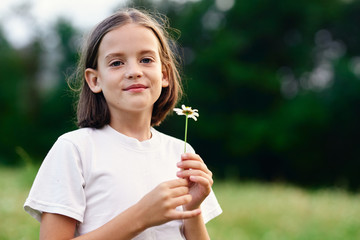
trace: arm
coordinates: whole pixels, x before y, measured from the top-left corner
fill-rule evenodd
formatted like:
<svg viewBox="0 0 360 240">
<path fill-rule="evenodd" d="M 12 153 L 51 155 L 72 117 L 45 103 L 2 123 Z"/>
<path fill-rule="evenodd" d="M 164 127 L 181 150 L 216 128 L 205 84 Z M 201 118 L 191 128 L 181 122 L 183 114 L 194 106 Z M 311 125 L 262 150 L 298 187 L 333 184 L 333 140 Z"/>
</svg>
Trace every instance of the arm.
<svg viewBox="0 0 360 240">
<path fill-rule="evenodd" d="M 149 227 L 162 224 L 172 220 L 191 218 L 200 215 L 201 211 L 197 209 L 181 212 L 176 210 L 176 207 L 191 202 L 192 198 L 188 193 L 188 181 L 184 179 L 177 179 L 162 183 L 149 193 L 143 197 L 140 201 L 101 227 L 84 235 L 80 236 L 75 239 L 85 239 L 89 240 L 96 239 L 105 239 L 109 240 L 116 239 L 131 239 Z M 40 232 L 40 239 L 53 240 L 64 239 L 68 240 L 73 238 L 76 225 L 76 220 L 62 215 L 44 213 L 42 217 Z"/>
<path fill-rule="evenodd" d="M 185 178 L 189 178 L 189 192 L 192 197 L 192 201 L 184 205 L 184 210 L 189 211 L 189 210 L 200 209 L 200 206 L 203 201 L 210 193 L 212 184 L 213 184 L 212 173 L 207 167 L 199 155 L 190 153 L 182 154 L 182 160 L 177 166 L 182 169 L 177 174 L 178 177 Z M 190 240 L 193 239 L 199 240 L 202 239 L 210 239 L 204 222 L 201 215 L 190 219 L 186 219 L 184 222 L 184 232 L 186 239 Z"/>
<path fill-rule="evenodd" d="M 201 215 L 198 216 L 190 219 L 186 219 L 184 222 L 184 234 L 187 240 L 193 240 L 191 239 L 198 240 L 203 239 L 210 240 L 207 230 L 202 217 Z"/>
<path fill-rule="evenodd" d="M 40 231 L 40 235 L 39 239 L 41 240 L 64 239 L 69 239 L 73 238 L 77 221 L 76 220 L 62 215 L 47 213 L 43 212 L 41 219 Z"/>
<path fill-rule="evenodd" d="M 140 218 L 138 210 L 137 212 L 135 205 L 122 213 L 103 226 L 87 234 L 86 234 L 75 239 L 117 239 L 131 239 L 144 230 L 142 224 L 139 220 Z M 77 222 L 76 220 L 63 215 L 54 214 L 48 213 L 43 213 L 41 221 L 40 232 L 40 240 L 64 240 L 73 239 Z"/>
</svg>

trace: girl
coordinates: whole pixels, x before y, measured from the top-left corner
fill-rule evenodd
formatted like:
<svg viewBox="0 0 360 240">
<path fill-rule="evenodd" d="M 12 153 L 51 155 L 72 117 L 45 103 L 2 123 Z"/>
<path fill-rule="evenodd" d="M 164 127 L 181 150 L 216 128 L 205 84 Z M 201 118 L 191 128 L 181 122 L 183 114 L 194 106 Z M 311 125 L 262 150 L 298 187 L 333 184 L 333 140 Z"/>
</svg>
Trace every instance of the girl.
<svg viewBox="0 0 360 240">
<path fill-rule="evenodd" d="M 165 29 L 149 15 L 134 9 L 129 9 L 115 13 L 103 21 L 94 29 L 84 47 L 78 70 L 82 83 L 77 112 L 79 129 L 62 135 L 56 142 L 49 152 L 40 168 L 24 206 L 26 211 L 41 222 L 40 231 L 40 239 L 127 239 L 162 239 L 166 240 L 187 239 L 209 239 L 205 223 L 221 213 L 221 209 L 211 189 L 213 183 L 212 175 L 199 155 L 195 154 L 192 148 L 188 145 L 189 153 L 182 154 L 183 142 L 154 130 L 152 126 L 160 124 L 176 103 L 181 92 L 180 81 L 173 53 L 170 49 Z"/>
</svg>

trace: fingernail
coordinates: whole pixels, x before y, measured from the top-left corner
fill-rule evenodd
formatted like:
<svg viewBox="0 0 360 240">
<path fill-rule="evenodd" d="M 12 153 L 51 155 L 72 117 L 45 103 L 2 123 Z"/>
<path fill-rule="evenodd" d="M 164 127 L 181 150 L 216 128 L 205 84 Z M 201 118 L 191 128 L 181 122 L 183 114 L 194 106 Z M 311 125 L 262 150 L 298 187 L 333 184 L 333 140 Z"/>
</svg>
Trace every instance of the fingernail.
<svg viewBox="0 0 360 240">
<path fill-rule="evenodd" d="M 182 167 L 183 166 L 182 162 L 178 162 L 177 165 L 178 167 Z"/>
</svg>

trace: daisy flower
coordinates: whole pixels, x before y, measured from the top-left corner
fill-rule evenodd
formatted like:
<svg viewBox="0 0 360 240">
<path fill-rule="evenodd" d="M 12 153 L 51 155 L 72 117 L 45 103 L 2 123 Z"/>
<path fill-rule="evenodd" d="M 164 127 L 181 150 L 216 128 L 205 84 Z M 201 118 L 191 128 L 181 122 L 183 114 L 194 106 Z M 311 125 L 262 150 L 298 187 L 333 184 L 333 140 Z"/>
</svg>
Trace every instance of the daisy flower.
<svg viewBox="0 0 360 240">
<path fill-rule="evenodd" d="M 174 111 L 179 115 L 184 115 L 188 117 L 186 118 L 192 118 L 196 121 L 197 121 L 197 117 L 199 117 L 198 111 L 197 109 L 193 109 L 190 107 L 188 107 L 184 105 L 183 104 L 181 109 L 179 108 L 174 108 Z"/>
<path fill-rule="evenodd" d="M 184 149 L 184 154 L 186 151 L 187 134 L 188 122 L 188 118 L 191 118 L 197 121 L 197 117 L 199 117 L 199 114 L 197 109 L 192 109 L 191 107 L 187 107 L 184 105 L 182 105 L 182 108 L 174 108 L 173 110 L 179 115 L 185 115 L 185 136 L 184 140 L 185 144 Z"/>
</svg>

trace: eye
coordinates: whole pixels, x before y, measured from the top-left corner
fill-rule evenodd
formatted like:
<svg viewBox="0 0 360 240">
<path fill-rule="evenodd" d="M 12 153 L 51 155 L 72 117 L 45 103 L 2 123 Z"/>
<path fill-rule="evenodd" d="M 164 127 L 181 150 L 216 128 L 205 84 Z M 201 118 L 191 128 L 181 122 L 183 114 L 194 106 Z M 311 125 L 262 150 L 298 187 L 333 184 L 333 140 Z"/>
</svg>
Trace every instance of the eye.
<svg viewBox="0 0 360 240">
<path fill-rule="evenodd" d="M 122 65 L 122 62 L 120 61 L 114 61 L 110 63 L 110 66 L 115 67 Z"/>
<path fill-rule="evenodd" d="M 145 64 L 150 63 L 154 61 L 150 58 L 145 58 L 140 61 L 142 63 L 147 63 Z"/>
</svg>

